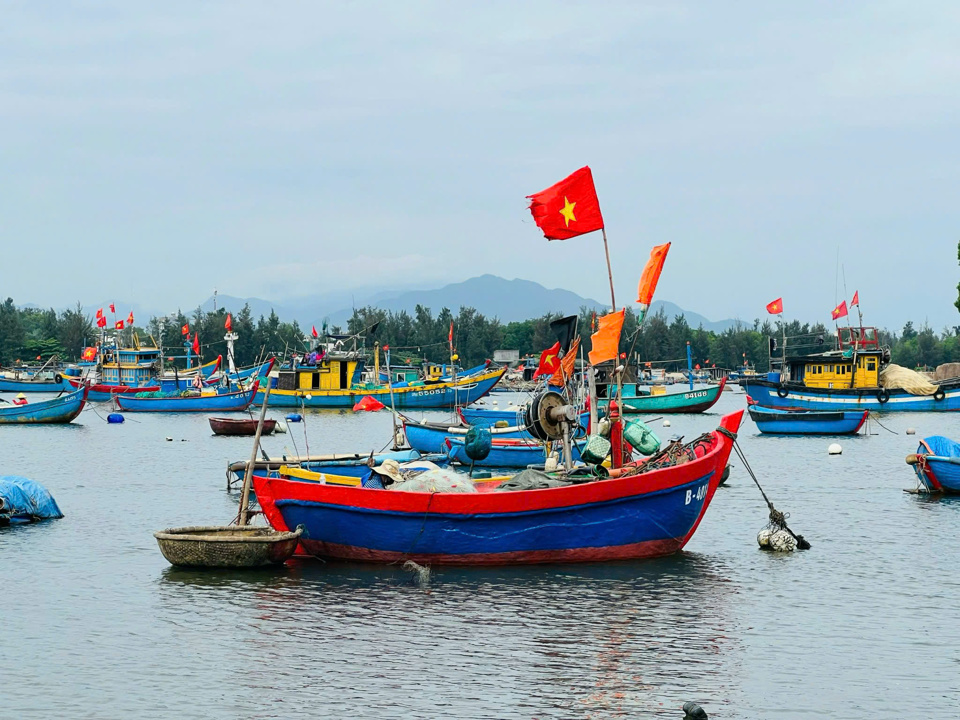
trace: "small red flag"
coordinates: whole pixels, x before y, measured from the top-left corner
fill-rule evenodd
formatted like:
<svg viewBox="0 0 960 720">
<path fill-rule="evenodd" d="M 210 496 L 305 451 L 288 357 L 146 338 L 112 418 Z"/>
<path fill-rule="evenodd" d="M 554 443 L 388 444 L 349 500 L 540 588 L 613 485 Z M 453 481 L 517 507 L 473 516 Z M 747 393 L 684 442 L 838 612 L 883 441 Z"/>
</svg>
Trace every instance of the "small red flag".
<svg viewBox="0 0 960 720">
<path fill-rule="evenodd" d="M 232 331 L 232 319 L 230 314 L 228 313 L 226 317 L 225 324 L 224 326 L 227 331 Z"/>
<path fill-rule="evenodd" d="M 452 346 L 453 338 L 454 323 L 451 319 L 450 327 L 448 335 L 448 340 L 451 344 Z"/>
<path fill-rule="evenodd" d="M 111 303 L 109 306 L 111 313 L 115 313 L 115 304 Z"/>
<path fill-rule="evenodd" d="M 315 326 L 312 326 L 312 328 L 311 333 L 314 338 L 318 338 L 319 336 Z"/>
<path fill-rule="evenodd" d="M 529 208 L 536 223 L 548 240 L 563 240 L 604 228 L 604 224 L 590 168 L 585 166 L 554 185 L 538 193 L 527 196 L 531 201 Z"/>
<path fill-rule="evenodd" d="M 181 332 L 183 336 L 189 336 L 190 331 L 189 330 L 189 324 L 184 324 L 181 328 Z"/>
<path fill-rule="evenodd" d="M 538 368 L 533 377 L 535 379 L 541 375 L 553 375 L 560 366 L 559 354 L 561 347 L 559 340 L 551 347 L 542 352 Z"/>
<path fill-rule="evenodd" d="M 200 355 L 200 346 L 199 337 L 196 333 L 193 340 L 192 348 L 195 354 Z"/>
<path fill-rule="evenodd" d="M 836 320 L 840 318 L 848 315 L 847 305 L 845 299 L 831 313 L 832 319 Z"/>
<path fill-rule="evenodd" d="M 782 297 L 766 305 L 767 313 L 774 314 L 780 314 L 783 312 L 783 308 Z"/>
<path fill-rule="evenodd" d="M 132 326 L 134 323 L 134 315 L 132 311 L 131 311 L 128 316 L 127 320 L 127 324 Z"/>
<path fill-rule="evenodd" d="M 104 317 L 103 308 L 99 308 L 96 314 L 96 318 L 99 319 Z"/>
<path fill-rule="evenodd" d="M 853 297 L 851 302 L 851 306 L 855 305 L 859 305 L 859 298 L 858 291 L 855 291 L 855 293 Z"/>
<path fill-rule="evenodd" d="M 106 321 L 105 317 L 102 316 L 97 319 L 97 327 L 102 328 L 106 327 Z"/>
<path fill-rule="evenodd" d="M 120 320 L 121 321 L 116 321 L 115 325 L 115 329 L 121 330 L 124 329 L 124 321 Z"/>
</svg>

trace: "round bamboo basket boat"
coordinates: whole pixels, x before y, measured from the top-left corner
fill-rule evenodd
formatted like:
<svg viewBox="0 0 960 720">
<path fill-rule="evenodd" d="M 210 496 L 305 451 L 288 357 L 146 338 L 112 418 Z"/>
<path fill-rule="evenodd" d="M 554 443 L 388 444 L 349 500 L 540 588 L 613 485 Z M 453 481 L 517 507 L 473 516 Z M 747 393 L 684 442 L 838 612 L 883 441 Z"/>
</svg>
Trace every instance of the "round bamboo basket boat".
<svg viewBox="0 0 960 720">
<path fill-rule="evenodd" d="M 172 528 L 154 533 L 161 551 L 168 562 L 177 567 L 232 568 L 250 568 L 283 563 L 291 557 L 296 550 L 302 530 L 298 528 L 292 532 L 279 532 L 264 526 L 203 526 Z"/>
</svg>

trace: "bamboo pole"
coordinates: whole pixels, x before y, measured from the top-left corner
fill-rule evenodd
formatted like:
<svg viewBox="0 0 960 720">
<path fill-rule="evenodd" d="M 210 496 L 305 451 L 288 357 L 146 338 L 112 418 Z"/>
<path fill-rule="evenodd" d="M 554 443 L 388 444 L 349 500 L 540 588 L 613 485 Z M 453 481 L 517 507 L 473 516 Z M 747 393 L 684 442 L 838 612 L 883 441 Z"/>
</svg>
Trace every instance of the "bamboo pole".
<svg viewBox="0 0 960 720">
<path fill-rule="evenodd" d="M 259 446 L 262 431 L 268 406 L 268 400 L 271 389 L 271 384 L 269 376 L 263 399 L 261 412 L 257 427 L 253 446 L 250 459 L 247 464 L 245 471 L 243 483 L 241 500 L 238 518 L 238 524 L 241 526 L 246 526 L 249 518 L 249 496 L 253 471 L 257 456 L 257 450 Z"/>
<path fill-rule="evenodd" d="M 612 310 L 615 313 L 617 309 L 615 299 L 612 275 L 612 269 L 610 259 L 607 238 L 605 228 L 602 228 L 602 233 L 606 259 L 608 270 L 608 276 L 610 285 Z"/>
</svg>

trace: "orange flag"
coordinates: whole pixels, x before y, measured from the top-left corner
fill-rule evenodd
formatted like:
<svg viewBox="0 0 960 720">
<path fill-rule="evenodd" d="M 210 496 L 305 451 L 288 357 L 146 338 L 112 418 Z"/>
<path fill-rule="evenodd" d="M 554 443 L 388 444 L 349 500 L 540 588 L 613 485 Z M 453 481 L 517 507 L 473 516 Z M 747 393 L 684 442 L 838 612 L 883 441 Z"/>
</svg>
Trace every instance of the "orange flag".
<svg viewBox="0 0 960 720">
<path fill-rule="evenodd" d="M 596 365 L 605 361 L 616 359 L 618 355 L 618 349 L 620 337 L 625 315 L 625 307 L 619 311 L 605 315 L 599 319 L 599 328 L 591 337 L 593 349 L 589 352 L 589 360 L 592 365 Z"/>
<path fill-rule="evenodd" d="M 648 261 L 644 269 L 639 282 L 637 303 L 643 304 L 645 310 L 650 305 L 670 247 L 671 243 L 667 243 L 653 248 Z"/>
<path fill-rule="evenodd" d="M 225 328 L 228 332 L 232 332 L 232 319 L 231 314 L 228 313 L 226 317 L 224 326 Z"/>
<path fill-rule="evenodd" d="M 561 359 L 560 366 L 549 379 L 548 384 L 557 387 L 562 387 L 573 375 L 575 362 L 579 348 L 580 338 L 576 337 L 571 344 L 568 350 Z"/>
</svg>

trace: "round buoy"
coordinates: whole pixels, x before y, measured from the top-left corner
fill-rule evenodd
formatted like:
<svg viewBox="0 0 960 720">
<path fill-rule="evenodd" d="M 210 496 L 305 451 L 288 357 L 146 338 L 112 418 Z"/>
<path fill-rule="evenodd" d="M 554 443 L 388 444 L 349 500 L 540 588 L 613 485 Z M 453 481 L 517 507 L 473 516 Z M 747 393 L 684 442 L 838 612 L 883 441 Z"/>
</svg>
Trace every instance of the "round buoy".
<svg viewBox="0 0 960 720">
<path fill-rule="evenodd" d="M 122 424 L 125 419 L 123 415 L 119 413 L 110 413 L 107 417 L 107 422 L 111 424 Z"/>
<path fill-rule="evenodd" d="M 496 400 L 492 401 L 492 404 L 496 406 L 497 404 L 498 406 L 498 401 L 494 401 Z"/>
<path fill-rule="evenodd" d="M 914 428 L 911 427 L 906 429 L 906 434 L 909 435 L 915 435 L 916 431 Z"/>
<path fill-rule="evenodd" d="M 173 440 L 173 438 L 171 437 L 166 437 L 165 440 L 169 442 L 172 442 Z"/>
<path fill-rule="evenodd" d="M 312 394 L 306 394 L 304 397 L 305 400 L 312 400 Z"/>
<path fill-rule="evenodd" d="M 290 422 L 301 422 L 303 418 L 301 414 L 292 413 L 287 415 L 286 416 L 286 420 Z"/>
<path fill-rule="evenodd" d="M 671 422 L 668 420 L 664 420 L 663 423 L 663 427 L 669 427 L 671 426 Z"/>
<path fill-rule="evenodd" d="M 833 455 L 838 455 L 842 454 L 842 449 L 841 445 L 837 443 L 832 443 L 828 448 L 828 454 Z"/>
</svg>

